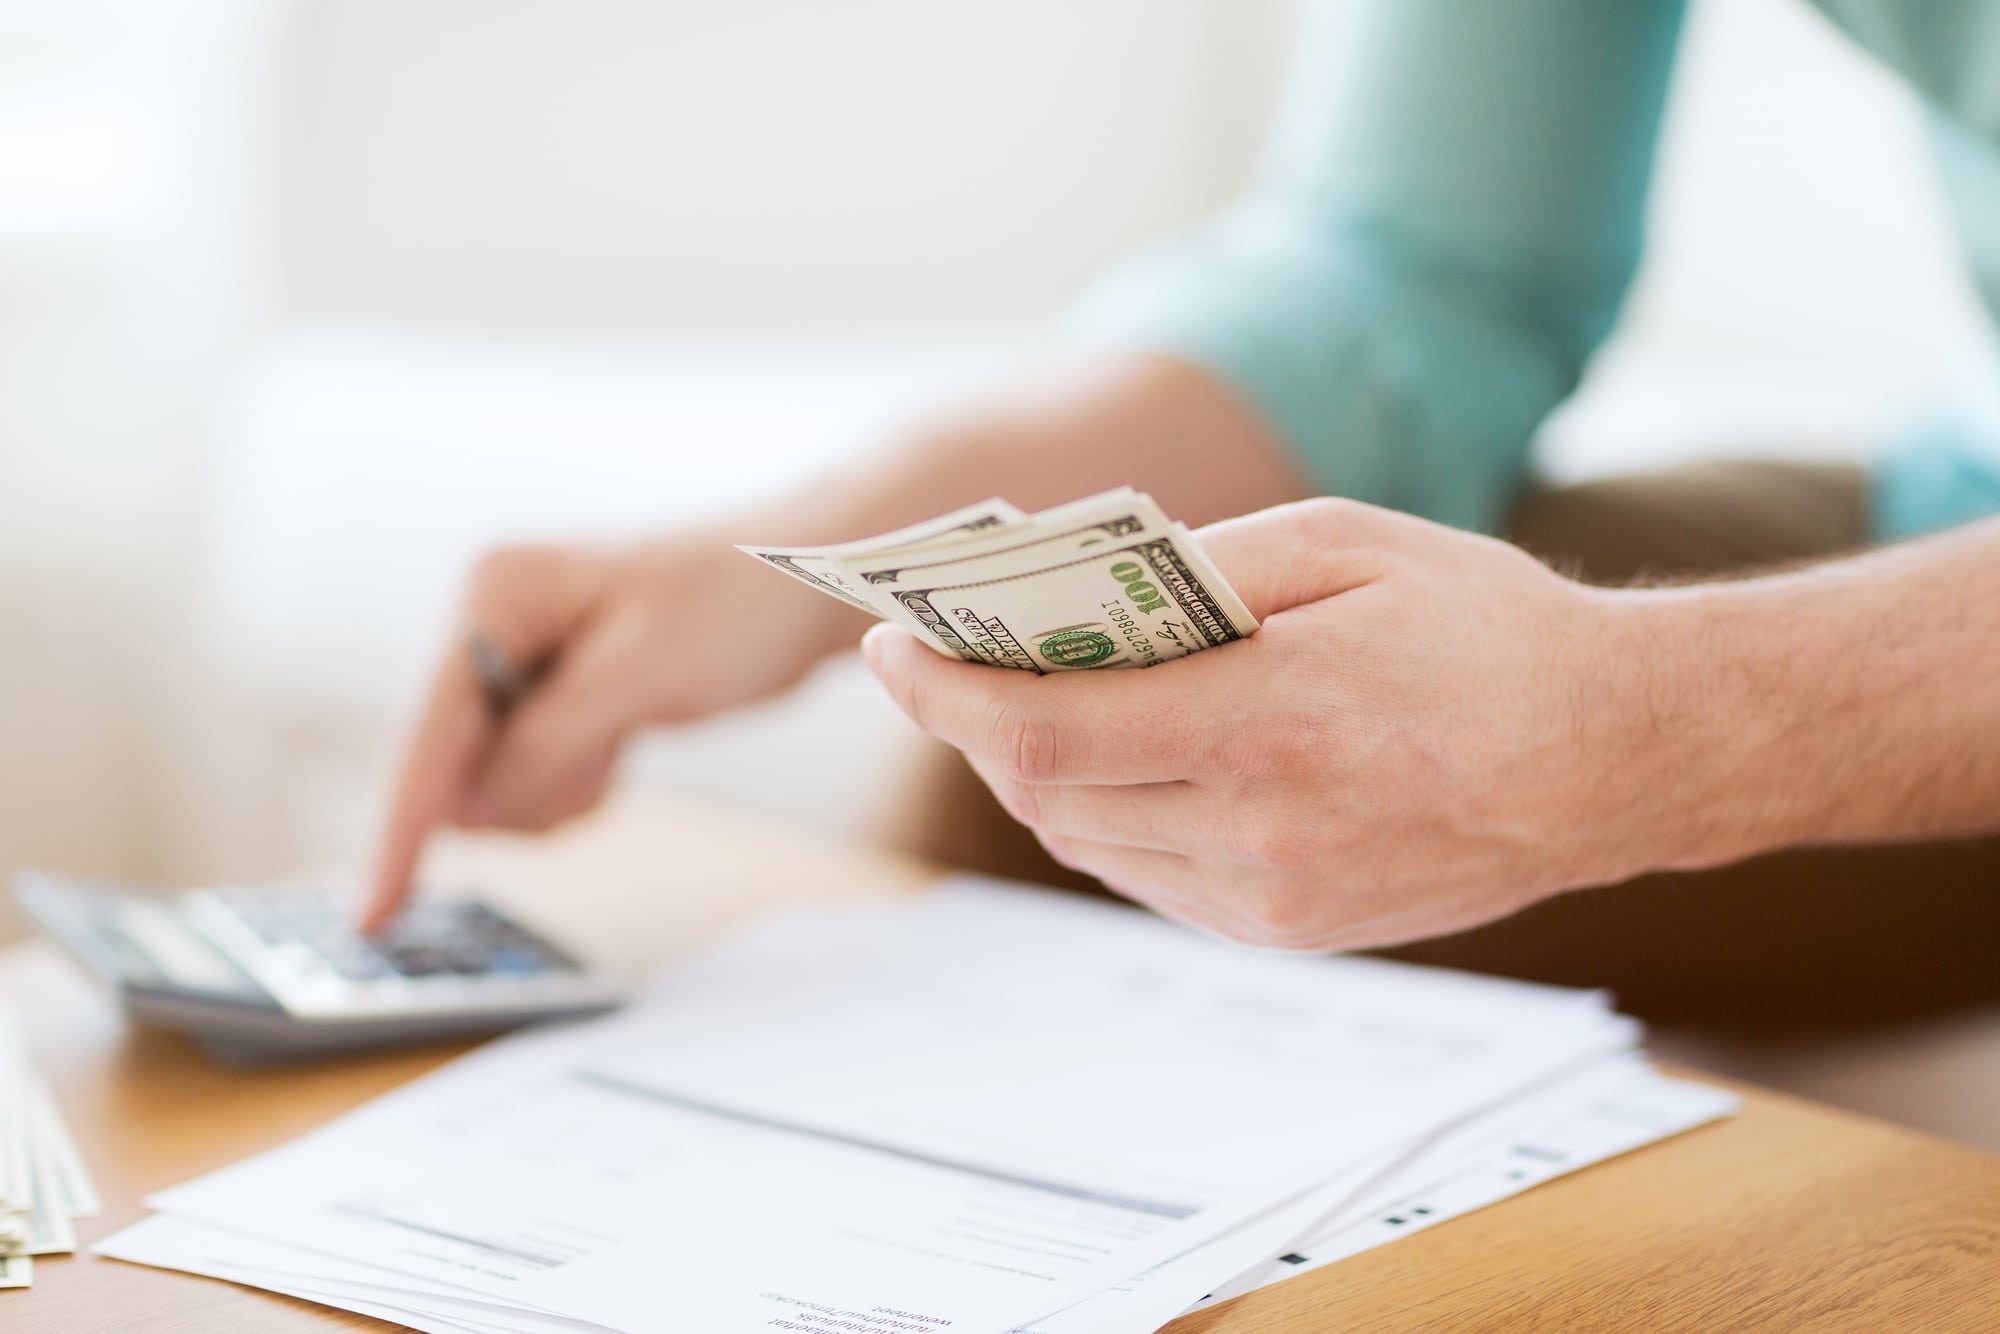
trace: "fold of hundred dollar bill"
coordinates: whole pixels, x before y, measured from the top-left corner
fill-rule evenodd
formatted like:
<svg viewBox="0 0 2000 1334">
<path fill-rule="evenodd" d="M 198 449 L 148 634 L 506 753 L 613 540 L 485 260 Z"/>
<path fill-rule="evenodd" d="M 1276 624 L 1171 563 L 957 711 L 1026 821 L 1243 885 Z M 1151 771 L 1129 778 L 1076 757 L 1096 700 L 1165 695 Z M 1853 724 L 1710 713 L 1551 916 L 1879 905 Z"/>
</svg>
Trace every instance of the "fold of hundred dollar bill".
<svg viewBox="0 0 2000 1334">
<path fill-rule="evenodd" d="M 952 544 L 1017 527 L 1028 519 L 1024 512 L 1003 500 L 991 499 L 934 519 L 876 537 L 827 547 L 777 547 L 740 545 L 736 548 L 820 591 L 863 610 L 880 615 L 879 608 L 853 588 L 838 573 L 834 564 L 843 557 Z"/>
<path fill-rule="evenodd" d="M 740 547 L 828 594 L 906 627 L 939 653 L 972 662 L 1039 672 L 1150 666 L 1253 634 L 1258 624 L 1185 526 L 1168 520 L 1149 496 L 1125 487 L 1028 516 L 998 500 L 878 537 L 821 548 Z"/>
</svg>

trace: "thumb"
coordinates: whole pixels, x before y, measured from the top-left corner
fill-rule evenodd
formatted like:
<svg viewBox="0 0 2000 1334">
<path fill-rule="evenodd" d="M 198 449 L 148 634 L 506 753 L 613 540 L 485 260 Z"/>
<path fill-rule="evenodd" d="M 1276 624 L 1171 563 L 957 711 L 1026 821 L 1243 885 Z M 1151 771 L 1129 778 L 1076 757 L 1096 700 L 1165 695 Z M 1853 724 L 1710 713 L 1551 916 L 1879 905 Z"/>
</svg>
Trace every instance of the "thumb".
<svg viewBox="0 0 2000 1334">
<path fill-rule="evenodd" d="M 1275 507 L 1201 528 L 1196 535 L 1201 546 L 1257 619 L 1370 584 L 1386 574 L 1392 557 L 1411 548 L 1412 526 L 1425 526 L 1423 520 L 1358 502 L 1332 498 L 1316 498 Z"/>
</svg>

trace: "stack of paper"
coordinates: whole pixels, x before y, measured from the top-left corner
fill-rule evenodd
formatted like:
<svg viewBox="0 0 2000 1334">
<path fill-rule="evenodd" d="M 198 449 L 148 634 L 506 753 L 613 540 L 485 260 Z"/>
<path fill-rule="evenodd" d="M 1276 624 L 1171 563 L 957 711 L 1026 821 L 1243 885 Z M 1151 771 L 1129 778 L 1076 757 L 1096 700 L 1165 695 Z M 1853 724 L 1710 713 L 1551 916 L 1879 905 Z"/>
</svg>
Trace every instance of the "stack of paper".
<svg viewBox="0 0 2000 1334">
<path fill-rule="evenodd" d="M 95 1216 L 100 1207 L 95 1190 L 47 1085 L 31 1064 L 9 1017 L 0 1011 L 0 1288 L 27 1288 L 32 1282 L 34 1256 L 72 1252 L 76 1246 L 73 1219 Z"/>
<path fill-rule="evenodd" d="M 1637 1031 L 1596 996 L 1369 960 L 1275 955 L 1222 944 L 1134 910 L 1023 887 L 966 880 L 904 904 L 781 916 L 671 970 L 626 1014 L 503 1040 L 286 1147 L 159 1195 L 159 1214 L 101 1245 L 107 1255 L 231 1279 L 435 1331 L 792 1330 L 821 1334 L 1149 1331 L 1192 1305 L 1361 1250 L 1727 1111 L 1727 1096 L 1660 1078 L 1633 1053 Z"/>
</svg>

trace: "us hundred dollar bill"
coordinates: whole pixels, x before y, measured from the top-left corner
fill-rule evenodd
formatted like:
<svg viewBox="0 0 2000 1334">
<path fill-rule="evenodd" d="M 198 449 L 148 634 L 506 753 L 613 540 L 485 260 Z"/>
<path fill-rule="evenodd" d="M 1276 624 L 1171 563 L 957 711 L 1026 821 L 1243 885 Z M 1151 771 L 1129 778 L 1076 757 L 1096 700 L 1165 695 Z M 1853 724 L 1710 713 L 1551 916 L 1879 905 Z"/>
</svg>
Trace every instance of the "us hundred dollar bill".
<svg viewBox="0 0 2000 1334">
<path fill-rule="evenodd" d="M 882 555 L 891 551 L 949 545 L 1010 529 L 1026 522 L 1028 515 L 1003 500 L 992 499 L 889 534 L 830 547 L 812 548 L 738 545 L 738 549 L 818 590 L 865 611 L 880 615 L 880 609 L 846 582 L 836 569 L 836 562 L 845 556 Z"/>
<path fill-rule="evenodd" d="M 1150 666 L 1254 634 L 1257 622 L 1183 525 L 1168 521 L 1149 497 L 1126 488 L 1015 520 L 899 545 L 878 538 L 804 553 L 785 548 L 787 556 L 820 574 L 814 585 L 903 625 L 938 652 L 970 662 L 1041 672 Z M 755 556 L 780 549 L 744 547 Z"/>
</svg>

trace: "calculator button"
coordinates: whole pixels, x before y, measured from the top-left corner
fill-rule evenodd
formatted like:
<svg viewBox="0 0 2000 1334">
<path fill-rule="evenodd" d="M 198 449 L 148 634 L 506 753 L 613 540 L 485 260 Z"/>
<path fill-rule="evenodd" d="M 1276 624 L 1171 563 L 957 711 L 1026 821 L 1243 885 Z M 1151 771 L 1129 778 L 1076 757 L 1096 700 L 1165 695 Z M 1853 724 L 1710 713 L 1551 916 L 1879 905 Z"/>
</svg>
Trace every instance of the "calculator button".
<svg viewBox="0 0 2000 1334">
<path fill-rule="evenodd" d="M 549 965 L 542 952 L 534 948 L 508 947 L 494 951 L 491 956 L 491 969 L 495 974 L 518 975 L 536 974 L 543 971 Z"/>
<path fill-rule="evenodd" d="M 379 978 L 390 972 L 390 964 L 374 949 L 357 941 L 345 945 L 321 947 L 321 953 L 340 976 L 351 981 L 367 981 Z"/>
<path fill-rule="evenodd" d="M 541 957 L 544 969 L 554 972 L 582 972 L 582 965 L 558 948 L 546 942 L 535 942 L 533 947 Z"/>
<path fill-rule="evenodd" d="M 482 945 L 461 943 L 445 951 L 447 965 L 452 972 L 462 975 L 471 976 L 483 975 L 491 969 L 493 955 Z"/>
<path fill-rule="evenodd" d="M 394 948 L 387 952 L 389 965 L 399 974 L 405 977 L 428 977 L 451 971 L 448 955 L 445 951 L 428 946 L 414 945 Z"/>
<path fill-rule="evenodd" d="M 287 914 L 280 912 L 248 910 L 238 907 L 236 913 L 261 942 L 267 945 L 277 945 L 292 938 L 295 933 L 295 929 Z"/>
<path fill-rule="evenodd" d="M 320 953 L 307 945 L 293 938 L 270 946 L 269 954 L 272 959 L 290 972 L 307 975 L 324 971 L 328 965 Z"/>
</svg>

